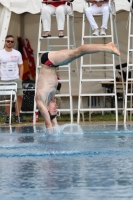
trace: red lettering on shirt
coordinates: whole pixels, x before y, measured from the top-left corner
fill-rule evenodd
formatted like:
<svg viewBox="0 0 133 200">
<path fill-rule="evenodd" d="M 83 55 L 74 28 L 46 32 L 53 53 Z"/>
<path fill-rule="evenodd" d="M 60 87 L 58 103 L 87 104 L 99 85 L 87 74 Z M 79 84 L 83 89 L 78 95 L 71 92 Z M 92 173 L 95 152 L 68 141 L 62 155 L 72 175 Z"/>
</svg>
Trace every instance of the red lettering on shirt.
<svg viewBox="0 0 133 200">
<path fill-rule="evenodd" d="M 11 56 L 11 58 L 17 58 L 19 56 Z"/>
</svg>

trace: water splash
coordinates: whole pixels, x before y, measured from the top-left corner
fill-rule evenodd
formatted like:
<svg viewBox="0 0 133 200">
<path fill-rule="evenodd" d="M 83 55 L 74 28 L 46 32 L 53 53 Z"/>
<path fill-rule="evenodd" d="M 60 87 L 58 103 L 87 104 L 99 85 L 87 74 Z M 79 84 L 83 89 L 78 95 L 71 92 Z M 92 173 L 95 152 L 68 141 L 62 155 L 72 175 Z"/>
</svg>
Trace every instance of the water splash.
<svg viewBox="0 0 133 200">
<path fill-rule="evenodd" d="M 57 135 L 61 134 L 60 126 L 58 125 L 55 126 L 51 128 L 44 128 L 44 131 L 45 135 Z"/>
<path fill-rule="evenodd" d="M 61 126 L 60 125 L 61 132 L 64 134 L 71 134 L 69 135 L 76 134 L 83 134 L 83 131 L 80 125 L 76 124 L 66 124 Z"/>
<path fill-rule="evenodd" d="M 82 130 L 81 126 L 80 126 L 76 124 L 65 124 L 60 126 L 58 125 L 57 125 L 51 128 L 44 128 L 44 131 L 45 135 L 54 135 L 67 134 L 71 135 L 76 134 L 83 134 L 83 130 Z"/>
</svg>

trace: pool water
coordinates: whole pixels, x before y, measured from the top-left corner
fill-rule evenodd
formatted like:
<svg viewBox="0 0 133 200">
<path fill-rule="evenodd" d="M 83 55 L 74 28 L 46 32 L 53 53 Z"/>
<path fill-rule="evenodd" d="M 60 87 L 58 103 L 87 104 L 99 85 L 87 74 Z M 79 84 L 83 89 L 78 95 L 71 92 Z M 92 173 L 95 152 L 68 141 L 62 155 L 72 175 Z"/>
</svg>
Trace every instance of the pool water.
<svg viewBox="0 0 133 200">
<path fill-rule="evenodd" d="M 43 126 L 32 127 L 0 127 L 0 200 L 57 200 L 111 200 L 118 199 L 122 200 L 133 199 L 133 126 L 131 125 L 125 127 L 121 125 L 119 126 L 109 125 L 105 126 L 101 125 L 91 126 L 82 126 L 77 131 L 73 125 L 67 125 L 60 134 L 47 135 Z"/>
</svg>

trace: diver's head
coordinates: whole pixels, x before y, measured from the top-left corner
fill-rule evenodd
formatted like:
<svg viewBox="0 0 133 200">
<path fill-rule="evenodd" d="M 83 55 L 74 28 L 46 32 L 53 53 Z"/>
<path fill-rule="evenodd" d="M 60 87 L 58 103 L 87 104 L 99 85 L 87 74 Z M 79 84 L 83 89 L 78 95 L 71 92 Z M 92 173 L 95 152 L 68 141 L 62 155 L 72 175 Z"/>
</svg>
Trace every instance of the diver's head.
<svg viewBox="0 0 133 200">
<path fill-rule="evenodd" d="M 52 120 L 53 119 L 57 116 L 57 111 L 58 113 L 57 109 L 58 107 L 56 102 L 56 98 L 54 98 L 54 100 L 53 98 L 47 107 L 48 111 L 50 115 L 50 119 Z"/>
</svg>

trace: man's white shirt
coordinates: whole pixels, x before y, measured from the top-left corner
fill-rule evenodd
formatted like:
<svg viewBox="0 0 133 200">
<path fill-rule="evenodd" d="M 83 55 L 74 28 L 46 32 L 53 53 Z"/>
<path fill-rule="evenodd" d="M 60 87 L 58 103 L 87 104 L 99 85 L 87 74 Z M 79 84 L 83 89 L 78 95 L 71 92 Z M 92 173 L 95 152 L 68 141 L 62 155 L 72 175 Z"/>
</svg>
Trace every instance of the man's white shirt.
<svg viewBox="0 0 133 200">
<path fill-rule="evenodd" d="M 22 57 L 20 52 L 14 49 L 13 48 L 11 52 L 8 52 L 4 49 L 0 51 L 0 74 L 1 80 L 9 80 L 18 79 L 19 77 L 19 69 L 18 65 L 23 64 Z"/>
</svg>

